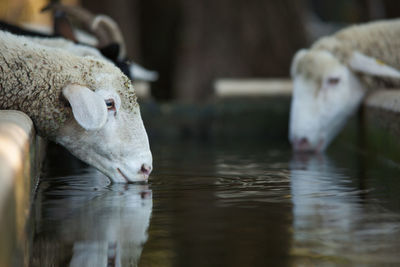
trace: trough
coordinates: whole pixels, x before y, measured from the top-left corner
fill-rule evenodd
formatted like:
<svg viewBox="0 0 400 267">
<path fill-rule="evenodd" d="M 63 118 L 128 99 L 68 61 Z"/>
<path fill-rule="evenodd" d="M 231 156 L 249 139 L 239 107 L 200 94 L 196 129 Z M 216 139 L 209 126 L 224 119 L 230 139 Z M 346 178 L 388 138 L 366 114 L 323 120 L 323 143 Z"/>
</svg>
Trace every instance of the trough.
<svg viewBox="0 0 400 267">
<path fill-rule="evenodd" d="M 141 110 L 143 119 L 151 141 L 176 140 L 191 138 L 210 141 L 241 140 L 245 138 L 253 140 L 268 138 L 275 140 L 287 140 L 288 121 L 291 93 L 291 82 L 287 80 L 229 80 L 217 81 L 214 98 L 206 103 L 196 105 L 172 102 L 168 103 L 157 103 L 149 97 L 141 99 Z M 0 266 L 18 266 L 27 264 L 31 237 L 26 229 L 29 208 L 34 198 L 46 145 L 44 141 L 36 135 L 32 121 L 20 111 L 0 111 L 0 223 L 2 231 L 0 238 Z M 367 97 L 360 112 L 349 124 L 332 145 L 332 147 L 338 144 L 349 146 L 363 153 L 368 153 L 392 161 L 396 164 L 400 163 L 400 144 L 397 137 L 400 131 L 400 91 L 382 91 L 378 90 Z"/>
<path fill-rule="evenodd" d="M 25 257 L 28 246 L 26 227 L 30 204 L 34 195 L 34 191 L 38 181 L 41 164 L 44 155 L 45 143 L 40 137 L 36 136 L 33 124 L 29 117 L 20 111 L 10 111 L 0 111 L 0 226 L 2 230 L 0 237 L 0 266 L 20 266 L 27 262 Z"/>
</svg>

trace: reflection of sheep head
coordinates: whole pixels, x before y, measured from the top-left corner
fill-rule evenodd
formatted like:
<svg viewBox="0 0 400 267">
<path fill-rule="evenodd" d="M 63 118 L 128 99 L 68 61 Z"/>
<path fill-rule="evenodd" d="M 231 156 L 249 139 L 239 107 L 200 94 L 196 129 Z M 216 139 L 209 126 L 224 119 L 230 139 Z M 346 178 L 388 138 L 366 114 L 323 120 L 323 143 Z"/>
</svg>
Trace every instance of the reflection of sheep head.
<svg viewBox="0 0 400 267">
<path fill-rule="evenodd" d="M 383 262 L 396 265 L 399 261 L 398 250 L 400 243 L 397 237 L 400 233 L 398 209 L 397 204 L 398 194 L 391 200 L 384 197 L 387 190 L 386 179 L 381 193 L 370 179 L 364 176 L 367 171 L 359 177 L 354 177 L 354 164 L 349 163 L 349 158 L 341 159 L 340 163 L 345 163 L 349 169 L 338 166 L 326 156 L 303 153 L 295 156 L 290 165 L 291 173 L 291 191 L 293 206 L 294 251 L 311 251 L 312 263 L 317 266 L 326 264 L 326 259 L 332 257 L 355 266 L 364 265 L 367 258 L 368 264 L 380 266 Z M 396 212 L 392 212 L 385 207 L 385 203 L 395 200 L 396 206 Z M 372 179 L 381 180 L 379 176 Z M 373 169 L 379 168 L 376 164 Z M 354 155 L 360 156 L 356 151 Z M 397 172 L 397 167 L 393 167 Z"/>
<path fill-rule="evenodd" d="M 116 184 L 109 187 L 94 191 L 91 188 L 81 193 L 81 189 L 68 190 L 63 183 L 62 197 L 52 198 L 53 193 L 58 191 L 54 188 L 48 194 L 49 198 L 42 203 L 45 222 L 50 223 L 53 229 L 50 235 L 51 240 L 35 244 L 35 250 L 41 251 L 47 249 L 44 258 L 51 258 L 48 254 L 58 255 L 60 246 L 72 249 L 72 257 L 70 261 L 70 266 L 107 266 L 107 263 L 114 262 L 115 266 L 134 266 L 139 261 L 144 244 L 147 240 L 147 230 L 149 226 L 152 209 L 152 194 L 147 185 L 138 185 L 130 184 L 125 186 Z M 63 257 L 52 261 L 53 266 L 58 266 Z M 48 247 L 51 242 L 53 248 L 49 254 Z M 46 236 L 40 238 L 40 232 L 37 240 L 46 240 Z M 39 224 L 39 228 L 47 226 Z"/>
<path fill-rule="evenodd" d="M 149 226 L 152 207 L 152 194 L 147 186 L 132 186 L 130 184 L 126 190 L 115 190 L 115 187 L 110 191 L 93 199 L 84 207 L 82 211 L 85 215 L 85 219 L 75 223 L 75 231 L 79 233 L 83 241 L 75 241 L 74 246 L 73 257 L 70 266 L 92 266 L 91 263 L 99 263 L 99 259 L 108 258 L 108 262 L 113 261 L 119 266 L 131 266 L 139 261 L 143 246 L 147 239 L 147 230 Z M 107 266 L 105 265 L 92 265 L 95 266 Z M 68 231 L 64 234 L 68 235 Z"/>
<path fill-rule="evenodd" d="M 353 233 L 353 229 L 357 227 L 359 217 L 353 214 L 357 214 L 357 205 L 354 204 L 358 201 L 357 195 L 350 194 L 346 197 L 341 197 L 347 192 L 355 190 L 348 181 L 348 179 L 328 158 L 323 155 L 303 154 L 296 155 L 290 165 L 291 191 L 293 206 L 295 236 L 295 241 L 298 246 L 306 246 L 310 239 L 317 245 L 319 251 L 323 253 L 333 247 L 340 249 L 351 237 Z M 337 240 L 341 240 L 337 246 L 331 246 L 337 242 Z"/>
</svg>

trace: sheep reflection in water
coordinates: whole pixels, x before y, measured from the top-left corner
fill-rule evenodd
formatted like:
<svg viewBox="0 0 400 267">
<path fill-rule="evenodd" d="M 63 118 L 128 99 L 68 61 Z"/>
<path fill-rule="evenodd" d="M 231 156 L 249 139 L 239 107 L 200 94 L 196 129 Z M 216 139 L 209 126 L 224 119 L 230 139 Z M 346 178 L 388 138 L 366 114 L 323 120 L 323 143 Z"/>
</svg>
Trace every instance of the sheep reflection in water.
<svg viewBox="0 0 400 267">
<path fill-rule="evenodd" d="M 397 252 L 400 247 L 400 242 L 398 238 L 400 232 L 399 215 L 384 208 L 378 200 L 382 194 L 375 189 L 369 186 L 374 178 L 365 177 L 364 174 L 356 173 L 345 167 L 340 167 L 332 160 L 325 155 L 305 154 L 297 154 L 292 160 L 290 165 L 291 173 L 291 186 L 293 206 L 293 219 L 294 239 L 292 253 L 300 258 L 312 258 L 314 264 L 319 265 L 325 261 L 329 263 L 329 257 L 337 261 L 359 263 L 390 263 L 399 262 L 400 258 Z"/>
<path fill-rule="evenodd" d="M 59 266 L 69 262 L 69 266 L 135 266 L 139 261 L 143 247 L 148 237 L 147 232 L 152 211 L 152 192 L 146 184 L 115 184 L 105 187 L 98 187 L 99 180 L 93 178 L 93 173 L 87 175 L 80 175 L 76 177 L 53 178 L 44 182 L 39 190 L 37 204 L 35 218 L 35 226 L 33 254 L 31 260 L 32 266 Z M 45 189 L 47 183 L 51 184 Z"/>
</svg>

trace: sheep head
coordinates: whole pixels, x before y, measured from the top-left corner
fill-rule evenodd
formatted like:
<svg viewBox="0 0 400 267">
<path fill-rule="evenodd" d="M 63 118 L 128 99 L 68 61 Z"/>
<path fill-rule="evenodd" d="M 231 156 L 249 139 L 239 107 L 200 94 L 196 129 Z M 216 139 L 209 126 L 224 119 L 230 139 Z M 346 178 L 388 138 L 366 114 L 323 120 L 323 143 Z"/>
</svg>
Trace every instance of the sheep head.
<svg viewBox="0 0 400 267">
<path fill-rule="evenodd" d="M 73 116 L 61 126 L 56 136 L 56 141 L 64 146 L 74 155 L 103 172 L 114 182 L 123 182 L 146 181 L 152 169 L 152 156 L 147 135 L 141 118 L 139 106 L 136 101 L 135 93 L 129 80 L 123 75 L 117 77 L 126 79 L 124 86 L 120 86 L 122 81 L 115 81 L 115 75 L 103 73 L 96 75 L 95 82 L 99 87 L 92 90 L 85 86 L 76 84 L 69 84 L 63 88 L 62 93 L 71 106 Z"/>
<path fill-rule="evenodd" d="M 298 151 L 323 151 L 330 143 L 338 133 L 342 129 L 349 117 L 353 114 L 360 104 L 365 94 L 367 89 L 356 74 L 358 72 L 369 75 L 400 78 L 400 72 L 384 64 L 378 60 L 356 51 L 352 53 L 347 64 L 344 63 L 336 57 L 331 52 L 324 50 L 314 50 L 300 50 L 295 56 L 291 68 L 291 73 L 293 80 L 293 96 L 291 106 L 289 128 L 289 139 L 294 149 Z"/>
</svg>

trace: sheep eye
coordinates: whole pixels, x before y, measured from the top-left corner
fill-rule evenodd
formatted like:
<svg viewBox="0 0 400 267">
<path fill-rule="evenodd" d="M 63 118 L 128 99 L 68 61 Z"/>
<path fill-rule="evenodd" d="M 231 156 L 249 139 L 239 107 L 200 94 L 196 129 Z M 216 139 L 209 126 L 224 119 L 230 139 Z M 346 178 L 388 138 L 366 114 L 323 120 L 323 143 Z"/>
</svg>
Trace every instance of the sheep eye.
<svg viewBox="0 0 400 267">
<path fill-rule="evenodd" d="M 113 99 L 109 99 L 105 100 L 106 105 L 108 110 L 112 110 L 115 111 L 115 103 Z"/>
<path fill-rule="evenodd" d="M 328 85 L 333 86 L 337 85 L 340 81 L 340 78 L 336 77 L 331 77 L 333 78 L 328 78 Z"/>
</svg>

